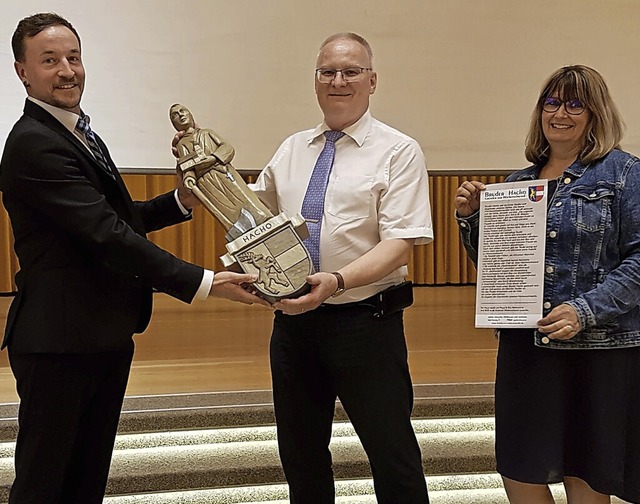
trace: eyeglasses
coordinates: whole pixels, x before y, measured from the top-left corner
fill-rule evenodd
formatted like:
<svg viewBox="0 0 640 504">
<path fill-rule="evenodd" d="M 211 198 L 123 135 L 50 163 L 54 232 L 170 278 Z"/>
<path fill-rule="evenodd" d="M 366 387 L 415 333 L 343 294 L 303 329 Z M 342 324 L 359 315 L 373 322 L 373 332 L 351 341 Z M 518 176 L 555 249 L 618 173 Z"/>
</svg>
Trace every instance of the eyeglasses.
<svg viewBox="0 0 640 504">
<path fill-rule="evenodd" d="M 351 67 L 347 68 L 341 69 L 321 68 L 315 70 L 317 80 L 321 83 L 331 83 L 336 77 L 339 72 L 343 80 L 348 83 L 358 80 L 363 72 L 372 70 L 371 68 L 357 67 Z"/>
<path fill-rule="evenodd" d="M 552 97 L 548 97 L 544 99 L 542 107 L 544 111 L 549 113 L 553 113 L 559 110 L 562 105 L 564 105 L 566 113 L 572 115 L 579 115 L 583 113 L 586 107 L 580 100 L 576 98 L 564 101 L 557 98 Z"/>
</svg>

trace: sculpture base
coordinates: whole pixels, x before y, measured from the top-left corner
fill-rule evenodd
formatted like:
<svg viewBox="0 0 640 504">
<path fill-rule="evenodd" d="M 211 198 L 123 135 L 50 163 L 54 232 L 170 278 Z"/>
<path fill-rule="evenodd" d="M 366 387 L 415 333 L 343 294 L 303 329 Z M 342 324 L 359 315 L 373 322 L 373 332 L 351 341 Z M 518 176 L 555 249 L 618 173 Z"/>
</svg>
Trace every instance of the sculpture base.
<svg viewBox="0 0 640 504">
<path fill-rule="evenodd" d="M 259 296 L 272 303 L 280 299 L 300 296 L 311 290 L 305 278 L 314 272 L 311 259 L 302 242 L 309 234 L 303 217 L 298 214 L 290 219 L 285 214 L 279 214 L 245 233 L 226 245 L 228 253 L 220 258 L 225 268 L 239 268 L 245 272 L 257 275 L 259 279 L 253 284 Z"/>
</svg>

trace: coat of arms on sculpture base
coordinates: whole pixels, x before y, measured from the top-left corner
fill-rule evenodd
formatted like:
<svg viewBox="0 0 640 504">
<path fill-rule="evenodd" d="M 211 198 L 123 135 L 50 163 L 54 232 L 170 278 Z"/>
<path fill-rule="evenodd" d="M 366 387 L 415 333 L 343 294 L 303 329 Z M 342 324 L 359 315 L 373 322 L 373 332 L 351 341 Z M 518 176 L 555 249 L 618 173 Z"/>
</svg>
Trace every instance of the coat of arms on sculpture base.
<svg viewBox="0 0 640 504">
<path fill-rule="evenodd" d="M 310 290 L 305 278 L 313 272 L 312 262 L 302 241 L 309 234 L 303 217 L 299 214 L 289 219 L 285 214 L 279 214 L 245 233 L 225 246 L 229 252 L 221 257 L 222 264 L 229 269 L 239 266 L 244 272 L 257 275 L 258 279 L 253 285 L 261 297 L 271 302 L 281 298 L 298 297 Z"/>
</svg>

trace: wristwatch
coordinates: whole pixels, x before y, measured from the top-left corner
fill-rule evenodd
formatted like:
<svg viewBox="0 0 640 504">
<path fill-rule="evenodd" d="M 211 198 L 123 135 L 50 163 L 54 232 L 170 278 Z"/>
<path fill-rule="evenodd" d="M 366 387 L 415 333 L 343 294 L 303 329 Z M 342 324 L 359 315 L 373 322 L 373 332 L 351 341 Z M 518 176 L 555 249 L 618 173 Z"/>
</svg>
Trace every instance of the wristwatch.
<svg viewBox="0 0 640 504">
<path fill-rule="evenodd" d="M 337 297 L 341 295 L 346 291 L 345 286 L 344 279 L 340 273 L 338 272 L 333 272 L 330 274 L 332 274 L 336 277 L 337 281 L 337 288 L 335 292 L 330 296 L 334 298 Z"/>
</svg>

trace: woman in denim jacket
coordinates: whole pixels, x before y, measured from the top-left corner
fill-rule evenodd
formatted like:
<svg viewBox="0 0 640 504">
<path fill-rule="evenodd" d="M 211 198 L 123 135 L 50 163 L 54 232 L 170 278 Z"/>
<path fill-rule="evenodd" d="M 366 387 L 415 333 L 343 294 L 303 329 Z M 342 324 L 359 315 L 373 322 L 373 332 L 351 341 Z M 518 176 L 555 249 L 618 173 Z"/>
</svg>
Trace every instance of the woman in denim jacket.
<svg viewBox="0 0 640 504">
<path fill-rule="evenodd" d="M 496 377 L 496 447 L 497 469 L 501 475 L 511 504 L 545 504 L 555 502 L 547 485 L 563 481 L 569 504 L 608 504 L 612 494 L 634 503 L 640 502 L 640 160 L 618 148 L 625 128 L 601 74 L 588 67 L 576 65 L 561 68 L 546 80 L 532 116 L 524 154 L 533 165 L 510 175 L 506 181 L 547 179 L 549 185 L 544 288 L 544 315 L 536 329 L 504 329 L 500 330 Z M 460 233 L 469 256 L 476 262 L 479 227 L 479 195 L 485 185 L 476 181 L 465 181 L 457 190 L 455 204 Z"/>
</svg>

